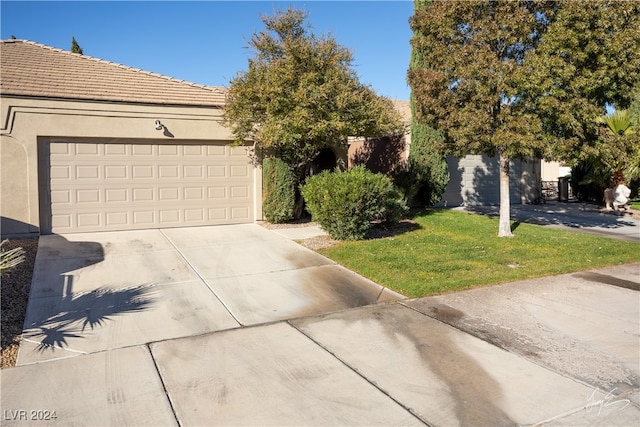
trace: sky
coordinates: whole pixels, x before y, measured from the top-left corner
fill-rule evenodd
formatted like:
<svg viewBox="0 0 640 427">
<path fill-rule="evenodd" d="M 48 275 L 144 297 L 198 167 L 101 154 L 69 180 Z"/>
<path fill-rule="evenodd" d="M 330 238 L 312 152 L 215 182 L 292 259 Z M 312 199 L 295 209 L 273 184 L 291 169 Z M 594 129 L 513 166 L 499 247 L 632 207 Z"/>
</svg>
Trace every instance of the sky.
<svg viewBox="0 0 640 427">
<path fill-rule="evenodd" d="M 307 21 L 317 36 L 330 35 L 341 45 L 351 50 L 354 57 L 352 65 L 363 83 L 369 85 L 380 95 L 395 99 L 408 100 L 410 91 L 405 79 L 411 50 L 410 43 L 411 31 L 407 22 L 413 13 L 413 0 L 377 1 L 219 1 L 11 1 L 1 0 L 0 5 L 0 35 L 3 40 L 15 37 L 62 49 L 69 50 L 73 36 L 86 55 L 200 84 L 228 87 L 230 81 L 238 72 L 248 70 L 248 59 L 254 55 L 248 47 L 248 41 L 253 33 L 265 29 L 260 17 L 288 7 L 305 10 L 309 13 Z"/>
</svg>

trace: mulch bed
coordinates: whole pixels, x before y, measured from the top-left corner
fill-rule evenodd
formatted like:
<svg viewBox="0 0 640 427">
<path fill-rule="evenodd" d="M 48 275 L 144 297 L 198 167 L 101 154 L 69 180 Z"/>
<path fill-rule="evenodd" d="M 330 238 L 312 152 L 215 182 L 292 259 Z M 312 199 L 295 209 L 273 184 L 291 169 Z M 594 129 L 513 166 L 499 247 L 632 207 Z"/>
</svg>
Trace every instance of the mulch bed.
<svg viewBox="0 0 640 427">
<path fill-rule="evenodd" d="M 2 250 L 10 250 L 17 247 L 22 247 L 25 252 L 25 260 L 16 266 L 2 272 L 0 281 L 1 329 L 1 369 L 15 366 L 19 346 L 24 323 L 38 243 L 38 237 L 23 239 L 10 239 L 2 246 Z"/>
</svg>

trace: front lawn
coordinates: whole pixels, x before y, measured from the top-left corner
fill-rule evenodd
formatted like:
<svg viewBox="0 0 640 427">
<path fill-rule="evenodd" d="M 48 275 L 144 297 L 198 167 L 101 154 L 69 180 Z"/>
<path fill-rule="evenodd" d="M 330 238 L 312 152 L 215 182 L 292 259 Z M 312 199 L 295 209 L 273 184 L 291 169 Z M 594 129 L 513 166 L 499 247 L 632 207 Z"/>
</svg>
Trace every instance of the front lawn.
<svg viewBox="0 0 640 427">
<path fill-rule="evenodd" d="M 527 224 L 513 223 L 515 238 L 497 238 L 498 219 L 451 210 L 433 210 L 419 213 L 414 217 L 416 229 L 392 237 L 340 243 L 317 251 L 348 268 L 384 286 L 410 297 L 418 297 L 519 280 L 571 272 L 636 261 L 640 261 L 640 244 Z"/>
</svg>

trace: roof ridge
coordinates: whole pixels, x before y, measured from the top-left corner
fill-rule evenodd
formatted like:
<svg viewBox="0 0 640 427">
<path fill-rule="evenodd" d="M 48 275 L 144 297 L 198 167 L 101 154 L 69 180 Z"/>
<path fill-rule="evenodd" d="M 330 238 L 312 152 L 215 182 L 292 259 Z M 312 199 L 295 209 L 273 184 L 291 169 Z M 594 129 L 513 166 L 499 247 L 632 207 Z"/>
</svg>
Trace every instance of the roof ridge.
<svg viewBox="0 0 640 427">
<path fill-rule="evenodd" d="M 13 43 L 20 42 L 47 49 L 52 51 L 66 54 L 101 63 L 115 66 L 124 69 L 160 78 L 177 83 L 185 84 L 194 87 L 208 90 L 222 94 L 226 93 L 226 88 L 219 86 L 213 86 L 191 82 L 146 70 L 95 57 L 88 55 L 75 53 L 62 49 L 25 39 L 10 39 L 6 40 L 0 40 L 0 43 Z"/>
</svg>

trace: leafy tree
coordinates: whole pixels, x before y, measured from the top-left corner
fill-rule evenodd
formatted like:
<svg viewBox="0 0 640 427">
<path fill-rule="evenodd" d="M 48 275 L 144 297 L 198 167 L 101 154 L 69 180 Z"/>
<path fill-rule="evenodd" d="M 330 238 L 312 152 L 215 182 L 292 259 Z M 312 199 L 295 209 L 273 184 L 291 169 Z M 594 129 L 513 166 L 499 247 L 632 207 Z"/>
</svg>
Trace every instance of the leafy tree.
<svg viewBox="0 0 640 427">
<path fill-rule="evenodd" d="M 628 110 L 632 123 L 636 128 L 640 128 L 640 78 L 638 78 L 632 90 L 631 103 Z"/>
<path fill-rule="evenodd" d="M 411 142 L 409 154 L 409 179 L 413 180 L 418 203 L 432 205 L 439 202 L 449 180 L 446 160 L 443 154 L 438 148 L 442 135 L 427 124 L 416 120 L 414 95 L 411 99 L 412 122 L 411 127 Z M 426 66 L 422 51 L 414 48 L 411 53 L 410 64 L 411 70 Z M 429 2 L 428 0 L 414 0 L 414 6 L 415 10 L 424 10 Z"/>
<path fill-rule="evenodd" d="M 510 228 L 509 165 L 511 159 L 540 155 L 543 150 L 542 122 L 523 102 L 519 85 L 526 69 L 524 65 L 525 55 L 537 46 L 543 34 L 550 15 L 554 12 L 552 4 L 529 2 L 434 1 L 416 9 L 410 23 L 413 30 L 412 48 L 421 55 L 421 64 L 409 70 L 408 77 L 412 91 L 415 116 L 418 121 L 440 131 L 443 136 L 443 146 L 454 155 L 481 154 L 500 157 L 500 209 L 499 236 L 513 236 Z"/>
<path fill-rule="evenodd" d="M 225 110 L 225 123 L 230 127 L 237 142 L 252 140 L 260 147 L 288 163 L 294 171 L 297 189 L 308 175 L 313 159 L 326 147 L 347 147 L 347 136 L 375 137 L 399 133 L 402 127 L 399 115 L 390 100 L 379 96 L 369 87 L 360 83 L 357 74 L 351 67 L 352 53 L 329 36 L 318 37 L 311 33 L 309 25 L 305 23 L 308 13 L 290 8 L 285 11 L 278 11 L 272 16 L 261 16 L 266 30 L 252 34 L 248 46 L 254 50 L 254 57 L 249 59 L 248 70 L 240 72 L 231 80 Z M 302 199 L 298 194 L 296 216 L 301 213 Z"/>
<path fill-rule="evenodd" d="M 598 117 L 595 121 L 599 126 L 599 139 L 593 143 L 584 145 L 579 162 L 572 166 L 572 177 L 574 192 L 579 199 L 601 202 L 603 198 L 604 189 L 616 185 L 621 178 L 626 178 L 629 182 L 637 178 L 637 168 L 639 164 L 640 142 L 637 137 L 637 129 L 629 110 L 617 110 L 605 116 Z"/>
<path fill-rule="evenodd" d="M 72 36 L 71 47 L 71 49 L 70 49 L 72 53 L 76 53 L 82 55 L 83 55 L 83 51 L 75 39 L 76 38 Z"/>
<path fill-rule="evenodd" d="M 621 165 L 616 159 L 628 158 L 630 153 L 638 143 L 638 137 L 617 135 L 617 132 L 603 132 L 607 128 L 600 125 L 598 118 L 604 115 L 609 106 L 619 110 L 628 108 L 633 98 L 633 86 L 638 84 L 640 70 L 640 2 L 609 1 L 587 2 L 561 1 L 538 48 L 526 56 L 527 72 L 522 81 L 523 88 L 542 121 L 545 132 L 555 138 L 550 155 L 572 166 L 588 164 L 587 168 L 608 180 Z"/>
<path fill-rule="evenodd" d="M 638 79 L 632 91 L 632 101 L 628 110 L 631 121 L 636 130 L 636 135 L 640 136 L 640 79 Z M 640 142 L 635 144 L 635 147 L 631 156 L 629 162 L 624 171 L 624 175 L 628 181 L 636 180 L 640 180 Z"/>
</svg>

